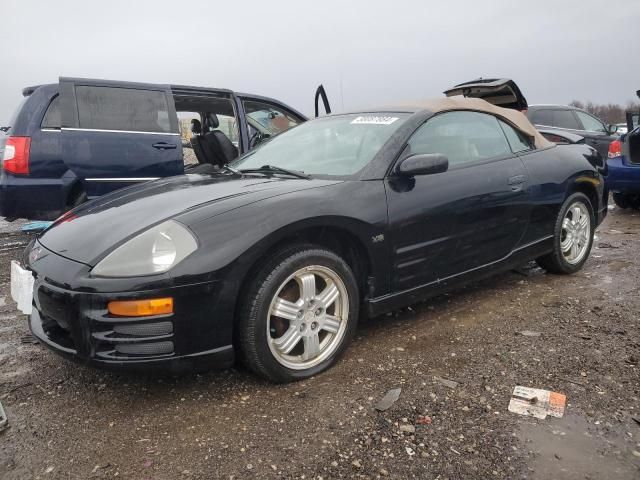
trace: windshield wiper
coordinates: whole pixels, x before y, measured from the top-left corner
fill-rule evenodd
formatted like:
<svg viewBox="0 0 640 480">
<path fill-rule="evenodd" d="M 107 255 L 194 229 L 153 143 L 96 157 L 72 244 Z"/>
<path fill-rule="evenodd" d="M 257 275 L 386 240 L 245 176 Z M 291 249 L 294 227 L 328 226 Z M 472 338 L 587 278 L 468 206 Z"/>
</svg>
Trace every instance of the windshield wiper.
<svg viewBox="0 0 640 480">
<path fill-rule="evenodd" d="M 241 169 L 240 172 L 245 173 L 255 173 L 266 172 L 286 174 L 297 178 L 304 179 L 312 179 L 309 175 L 299 171 L 286 169 L 284 168 L 272 165 L 264 165 L 257 169 Z"/>
<path fill-rule="evenodd" d="M 229 164 L 225 164 L 219 171 L 220 172 L 224 171 L 228 171 L 235 175 L 242 175 L 242 172 L 239 170 L 235 168 L 230 166 Z"/>
</svg>

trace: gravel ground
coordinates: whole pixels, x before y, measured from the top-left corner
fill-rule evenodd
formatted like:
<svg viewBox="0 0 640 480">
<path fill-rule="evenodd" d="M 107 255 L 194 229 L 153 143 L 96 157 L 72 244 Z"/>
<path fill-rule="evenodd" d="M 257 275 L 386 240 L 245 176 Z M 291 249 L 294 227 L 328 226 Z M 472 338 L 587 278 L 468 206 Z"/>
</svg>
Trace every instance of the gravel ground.
<svg viewBox="0 0 640 480">
<path fill-rule="evenodd" d="M 118 477 L 136 479 L 289 478 L 560 479 L 640 479 L 640 424 L 632 419 L 640 415 L 639 335 L 640 213 L 614 209 L 599 230 L 594 250 L 583 271 L 571 277 L 549 276 L 532 264 L 412 307 L 361 324 L 356 339 L 341 361 L 331 371 L 307 381 L 282 386 L 267 384 L 241 369 L 172 378 L 125 376 L 89 369 L 66 361 L 37 344 L 20 342 L 28 332 L 25 318 L 17 314 L 9 295 L 9 261 L 17 257 L 27 240 L 13 225 L 0 224 L 0 398 L 9 416 L 9 428 L 0 434 L 0 479 L 93 479 Z M 564 392 L 568 397 L 565 417 L 537 420 L 507 412 L 510 395 L 516 384 Z M 389 389 L 400 387 L 400 398 L 384 413 L 373 408 Z"/>
</svg>

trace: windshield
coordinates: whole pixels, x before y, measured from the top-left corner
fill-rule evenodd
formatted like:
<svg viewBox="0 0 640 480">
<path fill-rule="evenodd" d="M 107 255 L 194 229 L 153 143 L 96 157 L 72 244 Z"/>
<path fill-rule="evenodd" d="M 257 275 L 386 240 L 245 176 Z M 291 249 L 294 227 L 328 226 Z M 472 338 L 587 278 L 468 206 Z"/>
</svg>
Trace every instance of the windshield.
<svg viewBox="0 0 640 480">
<path fill-rule="evenodd" d="M 355 114 L 326 117 L 307 122 L 275 137 L 252 152 L 242 157 L 231 165 L 239 170 L 255 169 L 268 165 L 303 172 L 307 174 L 346 176 L 356 173 L 370 162 L 383 145 L 406 119 L 409 114 L 393 113 L 382 114 Z"/>
</svg>

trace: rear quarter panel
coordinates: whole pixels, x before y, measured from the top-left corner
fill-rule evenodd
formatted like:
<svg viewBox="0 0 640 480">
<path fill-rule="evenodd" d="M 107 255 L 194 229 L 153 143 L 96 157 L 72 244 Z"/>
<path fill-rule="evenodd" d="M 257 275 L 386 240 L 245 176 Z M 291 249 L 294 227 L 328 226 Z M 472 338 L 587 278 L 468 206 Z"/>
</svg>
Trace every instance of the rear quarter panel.
<svg viewBox="0 0 640 480">
<path fill-rule="evenodd" d="M 604 166 L 599 167 L 595 166 L 604 163 L 599 155 L 591 147 L 584 145 L 559 145 L 545 149 L 532 151 L 521 155 L 522 160 L 530 178 L 529 192 L 532 204 L 531 218 L 521 244 L 526 244 L 553 234 L 554 225 L 561 206 L 566 198 L 575 191 L 592 188 L 597 200 L 593 206 L 596 213 L 602 209 L 604 192 L 604 183 L 602 173 Z"/>
</svg>

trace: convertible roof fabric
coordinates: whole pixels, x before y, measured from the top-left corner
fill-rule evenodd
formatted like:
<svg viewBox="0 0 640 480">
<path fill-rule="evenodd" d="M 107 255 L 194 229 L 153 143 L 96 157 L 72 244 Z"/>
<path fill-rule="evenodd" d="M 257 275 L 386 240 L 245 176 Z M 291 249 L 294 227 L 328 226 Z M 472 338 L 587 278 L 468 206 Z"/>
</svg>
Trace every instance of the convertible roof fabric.
<svg viewBox="0 0 640 480">
<path fill-rule="evenodd" d="M 502 117 L 521 131 L 533 139 L 537 149 L 554 146 L 555 145 L 543 137 L 538 131 L 529 121 L 525 115 L 519 111 L 512 109 L 498 107 L 484 100 L 477 98 L 449 97 L 408 103 L 403 106 L 415 108 L 417 110 L 428 110 L 435 113 L 456 110 L 470 110 L 490 113 L 497 116 Z"/>
</svg>

